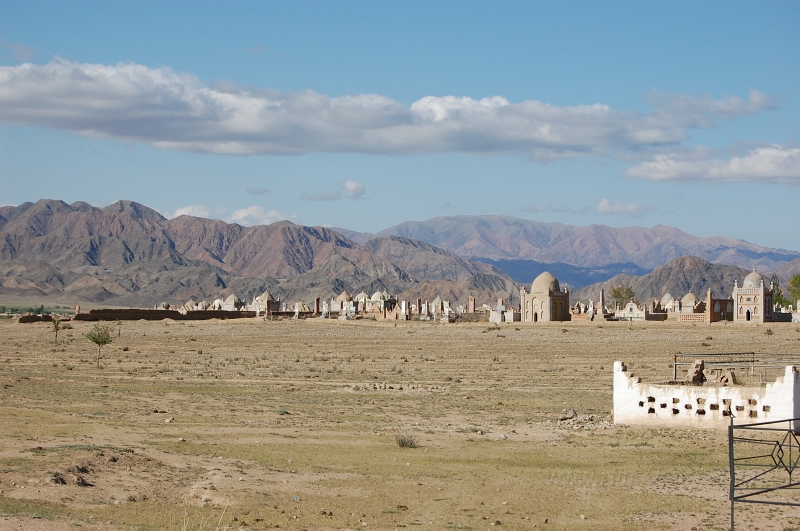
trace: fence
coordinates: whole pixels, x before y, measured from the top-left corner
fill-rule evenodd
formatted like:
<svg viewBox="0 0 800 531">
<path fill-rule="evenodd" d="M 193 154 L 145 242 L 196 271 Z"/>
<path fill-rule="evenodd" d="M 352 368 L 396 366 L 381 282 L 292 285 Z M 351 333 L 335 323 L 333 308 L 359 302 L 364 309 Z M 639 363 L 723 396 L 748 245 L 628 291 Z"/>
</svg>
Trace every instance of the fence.
<svg viewBox="0 0 800 531">
<path fill-rule="evenodd" d="M 735 503 L 750 503 L 800 507 L 800 503 L 793 498 L 796 494 L 796 488 L 800 486 L 796 472 L 800 458 L 800 442 L 798 438 L 800 423 L 800 418 L 738 425 L 734 425 L 734 417 L 731 416 L 728 431 L 729 463 L 730 479 L 729 489 L 730 511 L 730 530 L 735 531 Z"/>
<path fill-rule="evenodd" d="M 720 372 L 740 369 L 735 374 L 737 384 L 749 385 L 770 382 L 785 372 L 785 367 L 791 365 L 800 366 L 800 354 L 787 354 L 744 352 L 734 352 L 732 353 L 674 353 L 673 372 L 673 382 L 678 382 L 679 367 L 691 367 L 697 359 L 703 360 L 707 372 Z"/>
</svg>

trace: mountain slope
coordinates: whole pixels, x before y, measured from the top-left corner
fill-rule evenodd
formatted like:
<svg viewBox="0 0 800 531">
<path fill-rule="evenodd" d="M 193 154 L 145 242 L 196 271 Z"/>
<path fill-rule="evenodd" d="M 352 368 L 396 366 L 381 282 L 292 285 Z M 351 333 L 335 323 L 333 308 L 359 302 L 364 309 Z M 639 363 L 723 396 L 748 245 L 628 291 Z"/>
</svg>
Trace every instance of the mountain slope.
<svg viewBox="0 0 800 531">
<path fill-rule="evenodd" d="M 190 299 L 212 299 L 235 290 L 246 300 L 268 288 L 286 300 L 310 300 L 338 295 L 345 288 L 351 293 L 389 289 L 393 293 L 413 293 L 421 281 L 426 281 L 425 290 L 452 292 L 455 298 L 486 292 L 494 287 L 514 293 L 514 281 L 492 266 L 474 263 L 425 243 L 390 238 L 365 247 L 328 228 L 299 226 L 285 220 L 266 226 L 244 227 L 215 220 L 184 216 L 169 220 L 141 204 L 122 200 L 102 209 L 80 202 L 69 205 L 61 201 L 45 200 L 0 209 L 0 295 L 58 297 L 114 304 L 149 306 L 164 300 L 178 304 Z M 462 282 L 437 289 L 437 283 L 446 279 Z M 492 281 L 472 280 L 477 276 L 492 277 Z"/>
<path fill-rule="evenodd" d="M 599 300 L 600 288 L 605 290 L 607 299 L 611 289 L 620 286 L 631 286 L 637 299 L 641 301 L 653 298 L 661 298 L 666 292 L 678 299 L 690 291 L 701 299 L 705 297 L 706 291 L 710 288 L 717 297 L 730 297 L 736 280 L 741 285 L 745 277 L 750 271 L 733 266 L 713 264 L 695 256 L 685 256 L 674 260 L 648 274 L 642 276 L 618 275 L 605 282 L 593 284 L 572 292 L 570 296 L 571 305 L 578 301 Z"/>
<path fill-rule="evenodd" d="M 373 238 L 364 245 L 371 252 L 388 260 L 402 268 L 414 277 L 432 280 L 466 280 L 482 272 L 481 267 L 475 263 L 433 246 L 423 241 L 395 236 Z"/>
<path fill-rule="evenodd" d="M 420 222 L 406 222 L 379 232 L 377 237 L 394 235 L 422 240 L 466 258 L 485 258 L 493 260 L 533 260 L 541 262 L 560 262 L 583 267 L 592 267 L 629 262 L 646 269 L 653 269 L 681 256 L 694 255 L 715 263 L 726 263 L 748 268 L 757 267 L 761 270 L 770 270 L 800 257 L 799 252 L 763 247 L 740 240 L 721 237 L 699 238 L 674 228 L 660 225 L 651 228 L 639 227 L 620 228 L 598 225 L 583 227 L 541 222 L 504 216 L 451 216 L 434 218 Z"/>
</svg>

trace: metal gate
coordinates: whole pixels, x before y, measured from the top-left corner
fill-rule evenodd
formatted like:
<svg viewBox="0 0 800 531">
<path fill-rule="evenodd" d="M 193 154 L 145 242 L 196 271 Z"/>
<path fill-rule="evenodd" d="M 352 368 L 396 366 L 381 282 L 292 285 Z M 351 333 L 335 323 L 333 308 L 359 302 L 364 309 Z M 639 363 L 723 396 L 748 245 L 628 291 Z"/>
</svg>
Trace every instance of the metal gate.
<svg viewBox="0 0 800 531">
<path fill-rule="evenodd" d="M 800 463 L 800 418 L 776 421 L 737 425 L 733 424 L 732 414 L 728 432 L 730 480 L 729 497 L 731 504 L 731 531 L 735 531 L 735 503 L 752 503 L 791 506 L 800 506 L 797 489 L 800 485 L 800 471 L 797 467 Z"/>
</svg>

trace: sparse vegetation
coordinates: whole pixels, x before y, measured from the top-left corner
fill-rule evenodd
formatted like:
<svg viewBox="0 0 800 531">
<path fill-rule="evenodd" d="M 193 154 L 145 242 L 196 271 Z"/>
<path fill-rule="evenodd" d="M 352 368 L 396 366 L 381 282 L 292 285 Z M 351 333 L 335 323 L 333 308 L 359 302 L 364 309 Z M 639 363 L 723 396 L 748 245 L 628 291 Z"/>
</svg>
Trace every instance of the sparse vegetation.
<svg viewBox="0 0 800 531">
<path fill-rule="evenodd" d="M 418 444 L 416 439 L 413 435 L 409 434 L 399 434 L 395 436 L 395 440 L 397 445 L 402 448 L 417 448 Z"/>
<path fill-rule="evenodd" d="M 609 295 L 610 299 L 621 306 L 625 304 L 634 299 L 635 295 L 633 288 L 630 286 L 618 286 L 610 289 Z"/>
<path fill-rule="evenodd" d="M 102 347 L 112 342 L 111 330 L 109 326 L 98 323 L 96 323 L 92 329 L 86 335 L 87 338 L 98 347 L 97 362 L 98 369 L 100 366 L 101 353 Z"/>
<path fill-rule="evenodd" d="M 800 301 L 800 273 L 790 278 L 788 282 L 788 286 L 789 292 L 791 299 L 790 304 L 797 304 L 797 301 Z"/>
<path fill-rule="evenodd" d="M 60 329 L 61 321 L 58 317 L 54 317 L 52 320 L 52 324 L 54 332 L 54 342 L 55 344 L 58 340 L 58 333 Z"/>
<path fill-rule="evenodd" d="M 487 323 L 440 327 L 407 325 L 410 335 L 392 323 L 274 322 L 268 328 L 248 322 L 170 323 L 168 335 L 160 322 L 126 321 L 126 344 L 112 347 L 114 371 L 94 371 L 92 345 L 80 341 L 92 323 L 74 322 L 74 334 L 61 332 L 57 349 L 49 336 L 49 324 L 18 325 L 5 319 L 0 358 L 0 428 L 0 446 L 21 450 L 0 459 L 0 488 L 30 497 L 25 509 L 13 496 L 0 495 L 0 511 L 26 526 L 25 515 L 42 515 L 32 507 L 56 507 L 52 518 L 60 523 L 110 522 L 109 528 L 181 529 L 176 506 L 162 501 L 188 499 L 191 521 L 212 530 L 227 500 L 233 500 L 223 523 L 243 529 L 355 529 L 392 529 L 434 521 L 434 528 L 479 529 L 498 519 L 508 529 L 575 529 L 575 505 L 558 502 L 576 495 L 592 526 L 600 531 L 725 527 L 724 499 L 706 496 L 724 485 L 727 462 L 724 433 L 613 426 L 611 421 L 610 364 L 619 358 L 646 381 L 665 381 L 671 374 L 671 351 L 698 352 L 702 332 L 714 335 L 714 346 L 735 345 L 743 350 L 796 349 L 796 324 L 769 323 L 776 337 L 791 337 L 785 344 L 764 335 L 765 327 L 740 326 L 697 328 L 671 323 L 652 325 L 631 334 L 626 323 L 559 323 L 555 326 L 522 324 L 503 341 L 482 333 Z M 753 529 L 771 521 L 756 507 L 746 515 Z M 572 407 L 578 415 L 566 425 L 556 420 Z M 51 471 L 59 472 L 66 485 L 48 484 Z M 76 475 L 94 487 L 78 488 Z M 658 493 L 646 490 L 658 477 Z M 401 444 L 396 434 L 413 439 Z"/>
</svg>

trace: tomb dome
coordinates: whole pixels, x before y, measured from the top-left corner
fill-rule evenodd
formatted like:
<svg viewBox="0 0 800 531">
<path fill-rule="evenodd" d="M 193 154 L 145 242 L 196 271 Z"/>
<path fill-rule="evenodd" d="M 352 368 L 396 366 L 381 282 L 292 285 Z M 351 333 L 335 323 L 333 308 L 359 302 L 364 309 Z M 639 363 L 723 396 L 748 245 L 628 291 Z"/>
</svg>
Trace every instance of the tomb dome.
<svg viewBox="0 0 800 531">
<path fill-rule="evenodd" d="M 671 303 L 674 299 L 672 295 L 668 292 L 661 298 L 660 303 L 661 307 L 665 307 Z"/>
<path fill-rule="evenodd" d="M 337 302 L 348 302 L 352 300 L 352 298 L 346 290 L 345 290 L 334 300 Z"/>
<path fill-rule="evenodd" d="M 376 291 L 372 296 L 370 300 L 375 301 L 381 300 L 385 300 L 386 299 L 383 294 L 379 291 Z"/>
<path fill-rule="evenodd" d="M 560 292 L 560 287 L 557 279 L 549 272 L 545 271 L 538 276 L 533 282 L 531 286 L 531 293 L 545 293 L 549 290 L 556 292 Z"/>
<path fill-rule="evenodd" d="M 697 302 L 698 300 L 696 296 L 691 292 L 688 292 L 681 300 L 682 305 L 691 305 Z"/>
<path fill-rule="evenodd" d="M 747 288 L 760 288 L 763 280 L 763 276 L 754 270 L 745 277 L 742 287 Z"/>
<path fill-rule="evenodd" d="M 265 290 L 265 292 L 257 298 L 258 301 L 263 302 L 274 301 L 275 299 L 274 298 L 268 290 Z"/>
</svg>

